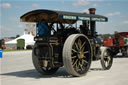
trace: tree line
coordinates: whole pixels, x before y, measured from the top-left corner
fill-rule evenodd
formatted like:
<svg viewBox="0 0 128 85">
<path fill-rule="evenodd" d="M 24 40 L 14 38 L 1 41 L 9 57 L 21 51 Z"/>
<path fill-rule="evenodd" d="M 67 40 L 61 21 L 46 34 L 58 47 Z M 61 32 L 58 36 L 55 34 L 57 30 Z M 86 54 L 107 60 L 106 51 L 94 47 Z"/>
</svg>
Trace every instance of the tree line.
<svg viewBox="0 0 128 85">
<path fill-rule="evenodd" d="M 98 37 L 104 39 L 105 38 L 109 38 L 113 37 L 114 34 L 99 34 Z"/>
</svg>

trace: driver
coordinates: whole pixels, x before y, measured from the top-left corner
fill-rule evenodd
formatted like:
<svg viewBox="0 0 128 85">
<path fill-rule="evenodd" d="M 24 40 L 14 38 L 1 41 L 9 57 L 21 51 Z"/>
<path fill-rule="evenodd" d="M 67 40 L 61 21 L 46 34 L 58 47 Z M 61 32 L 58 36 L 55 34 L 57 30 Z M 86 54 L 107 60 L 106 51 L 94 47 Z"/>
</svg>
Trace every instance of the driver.
<svg viewBox="0 0 128 85">
<path fill-rule="evenodd" d="M 39 22 L 37 26 L 38 28 L 38 35 L 41 36 L 47 36 L 48 34 L 48 23 L 47 25 L 46 21 L 42 20 L 44 21 Z"/>
</svg>

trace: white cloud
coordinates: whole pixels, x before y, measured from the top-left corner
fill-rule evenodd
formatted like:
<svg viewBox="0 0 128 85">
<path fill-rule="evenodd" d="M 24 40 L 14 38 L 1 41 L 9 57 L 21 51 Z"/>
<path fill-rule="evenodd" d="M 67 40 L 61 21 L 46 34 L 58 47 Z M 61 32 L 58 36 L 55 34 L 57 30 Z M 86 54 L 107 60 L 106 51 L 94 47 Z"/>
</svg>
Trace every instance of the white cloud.
<svg viewBox="0 0 128 85">
<path fill-rule="evenodd" d="M 109 3 L 106 5 L 110 6 L 113 4 Z"/>
<path fill-rule="evenodd" d="M 40 7 L 39 4 L 35 3 L 33 3 L 32 6 L 34 8 L 39 8 Z"/>
<path fill-rule="evenodd" d="M 64 4 L 65 3 L 64 0 L 61 0 L 61 3 Z"/>
<path fill-rule="evenodd" d="M 15 17 L 10 17 L 9 20 L 13 21 L 17 21 L 19 20 Z"/>
<path fill-rule="evenodd" d="M 18 28 L 24 28 L 24 25 L 20 24 L 19 23 Z"/>
<path fill-rule="evenodd" d="M 16 5 L 15 8 L 22 8 L 20 6 Z"/>
<path fill-rule="evenodd" d="M 98 5 L 97 4 L 93 4 L 93 7 L 97 7 Z"/>
<path fill-rule="evenodd" d="M 1 33 L 7 34 L 5 33 L 10 31 L 11 31 L 11 29 L 5 26 L 0 26 Z M 5 32 L 5 31 L 6 31 L 7 32 Z"/>
<path fill-rule="evenodd" d="M 59 11 L 60 11 L 60 9 L 54 9 L 52 10 Z"/>
<path fill-rule="evenodd" d="M 1 39 L 3 37 L 7 37 L 16 36 L 17 34 L 21 34 L 19 35 L 23 34 L 24 30 L 23 26 L 22 29 L 17 29 L 21 26 L 18 26 L 17 24 L 14 26 L 5 26 L 1 25 L 0 28 L 0 33 L 1 31 L 0 35 Z"/>
<path fill-rule="evenodd" d="M 90 4 L 91 3 L 87 0 L 78 0 L 71 5 L 76 6 L 86 6 Z"/>
<path fill-rule="evenodd" d="M 120 14 L 120 12 L 112 12 L 114 13 L 109 13 L 104 16 L 111 16 L 109 17 L 114 16 L 119 16 Z"/>
<path fill-rule="evenodd" d="M 0 7 L 5 8 L 11 8 L 11 4 L 9 3 L 2 3 L 1 5 L 0 3 Z"/>
<path fill-rule="evenodd" d="M 122 22 L 120 23 L 122 24 L 128 24 L 128 21 L 124 21 Z"/>
<path fill-rule="evenodd" d="M 88 11 L 89 13 L 88 8 L 85 9 L 81 12 L 85 12 L 88 13 Z"/>
</svg>

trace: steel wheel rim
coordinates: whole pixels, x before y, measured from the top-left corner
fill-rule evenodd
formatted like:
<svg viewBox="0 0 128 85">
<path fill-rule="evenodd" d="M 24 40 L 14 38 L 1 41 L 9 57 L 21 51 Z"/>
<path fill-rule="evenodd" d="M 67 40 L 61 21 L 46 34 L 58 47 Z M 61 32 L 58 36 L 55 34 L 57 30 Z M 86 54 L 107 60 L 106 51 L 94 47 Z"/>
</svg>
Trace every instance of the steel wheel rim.
<svg viewBox="0 0 128 85">
<path fill-rule="evenodd" d="M 88 71 L 88 69 L 90 65 L 89 65 L 91 61 L 91 58 L 89 58 L 90 56 L 89 57 L 90 51 L 89 47 L 90 48 L 88 41 L 82 36 L 80 37 L 78 37 L 74 42 L 73 47 L 72 45 L 71 58 L 73 68 L 77 73 L 82 74 Z"/>
</svg>

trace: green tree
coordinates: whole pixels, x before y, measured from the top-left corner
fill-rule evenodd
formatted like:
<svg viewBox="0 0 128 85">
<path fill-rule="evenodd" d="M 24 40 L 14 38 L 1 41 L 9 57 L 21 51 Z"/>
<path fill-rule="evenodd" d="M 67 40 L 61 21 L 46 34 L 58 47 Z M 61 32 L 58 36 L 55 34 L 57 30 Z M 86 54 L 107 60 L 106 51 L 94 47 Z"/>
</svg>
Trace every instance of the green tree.
<svg viewBox="0 0 128 85">
<path fill-rule="evenodd" d="M 16 38 L 20 37 L 19 33 L 18 35 L 17 33 Z"/>
</svg>

